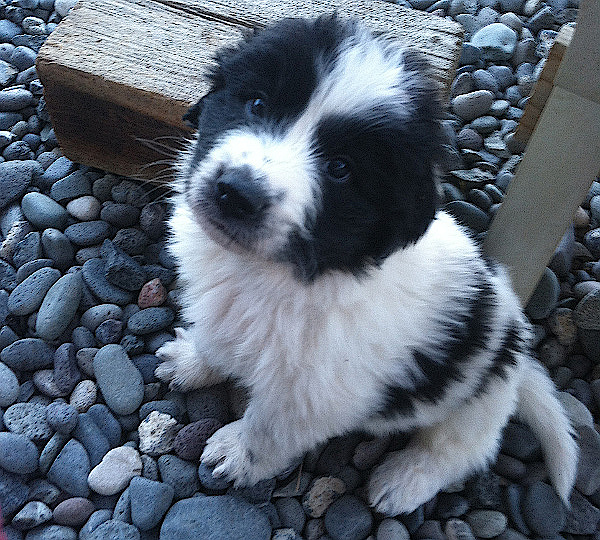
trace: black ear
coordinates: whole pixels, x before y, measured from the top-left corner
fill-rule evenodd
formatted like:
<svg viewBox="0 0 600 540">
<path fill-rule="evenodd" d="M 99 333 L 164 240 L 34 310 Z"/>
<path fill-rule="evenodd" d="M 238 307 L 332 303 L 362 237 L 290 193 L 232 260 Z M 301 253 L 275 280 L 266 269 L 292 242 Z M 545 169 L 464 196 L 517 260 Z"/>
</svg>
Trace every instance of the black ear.
<svg viewBox="0 0 600 540">
<path fill-rule="evenodd" d="M 204 105 L 204 98 L 207 96 L 203 96 L 198 102 L 188 109 L 188 111 L 183 115 L 182 119 L 186 124 L 195 129 L 198 125 L 198 121 L 203 109 Z"/>
</svg>

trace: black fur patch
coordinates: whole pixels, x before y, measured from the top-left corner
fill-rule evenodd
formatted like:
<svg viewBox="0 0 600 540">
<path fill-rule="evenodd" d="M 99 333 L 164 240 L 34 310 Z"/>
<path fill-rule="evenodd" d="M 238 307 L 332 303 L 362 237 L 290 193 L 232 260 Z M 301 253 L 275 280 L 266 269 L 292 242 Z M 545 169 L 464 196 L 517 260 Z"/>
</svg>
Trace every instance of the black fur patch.
<svg viewBox="0 0 600 540">
<path fill-rule="evenodd" d="M 469 312 L 446 327 L 447 338 L 435 353 L 413 350 L 413 358 L 421 371 L 414 376 L 414 387 L 407 387 L 403 385 L 389 385 L 385 390 L 387 398 L 383 408 L 376 414 L 387 418 L 398 415 L 409 415 L 413 410 L 415 401 L 435 403 L 443 398 L 446 387 L 453 381 L 461 381 L 463 369 L 469 369 L 466 365 L 474 354 L 486 348 L 486 343 L 491 330 L 490 322 L 496 307 L 495 294 L 493 287 L 484 276 L 480 276 L 479 290 L 474 297 L 464 301 L 470 303 Z"/>
</svg>

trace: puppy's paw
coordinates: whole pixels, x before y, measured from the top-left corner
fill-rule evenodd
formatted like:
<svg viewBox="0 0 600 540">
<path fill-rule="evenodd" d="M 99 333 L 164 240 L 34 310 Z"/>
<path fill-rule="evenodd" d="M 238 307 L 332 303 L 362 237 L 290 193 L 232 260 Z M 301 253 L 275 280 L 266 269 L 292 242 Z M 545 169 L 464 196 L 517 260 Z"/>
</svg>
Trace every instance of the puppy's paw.
<svg viewBox="0 0 600 540">
<path fill-rule="evenodd" d="M 445 482 L 443 473 L 440 469 L 436 460 L 428 451 L 417 446 L 410 446 L 404 450 L 392 453 L 374 470 L 369 481 L 368 488 L 369 502 L 377 511 L 389 516 L 412 512 L 422 504 L 434 497 L 449 482 Z"/>
<path fill-rule="evenodd" d="M 253 469 L 254 457 L 246 445 L 246 437 L 244 433 L 241 420 L 237 420 L 219 429 L 209 438 L 200 460 L 208 466 L 214 466 L 213 476 L 217 478 L 224 477 L 235 482 L 237 487 L 257 483 L 261 478 L 256 478 L 256 473 Z"/>
<path fill-rule="evenodd" d="M 176 339 L 165 343 L 155 353 L 158 358 L 162 360 L 155 370 L 156 377 L 163 381 L 169 383 L 171 390 L 186 391 L 218 382 L 216 375 L 205 366 L 202 358 L 198 356 L 192 340 L 188 331 L 180 328 L 175 328 Z"/>
</svg>

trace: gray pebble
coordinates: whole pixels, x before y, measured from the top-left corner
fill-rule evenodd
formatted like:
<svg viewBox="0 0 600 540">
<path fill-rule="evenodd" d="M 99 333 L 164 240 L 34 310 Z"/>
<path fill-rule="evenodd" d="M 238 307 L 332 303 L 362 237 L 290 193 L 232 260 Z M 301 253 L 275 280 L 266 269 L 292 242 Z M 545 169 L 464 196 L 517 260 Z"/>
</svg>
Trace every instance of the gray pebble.
<svg viewBox="0 0 600 540">
<path fill-rule="evenodd" d="M 123 315 L 122 309 L 117 304 L 100 304 L 85 311 L 80 318 L 81 324 L 93 332 L 102 323 L 110 319 L 117 320 L 121 320 Z"/>
<path fill-rule="evenodd" d="M 48 480 L 73 496 L 87 497 L 89 493 L 89 489 L 87 480 L 90 470 L 90 463 L 88 455 L 82 444 L 74 439 L 70 439 L 61 451 L 48 472 Z"/>
<path fill-rule="evenodd" d="M 1 362 L 0 363 L 0 407 L 6 408 L 13 404 L 17 400 L 19 393 L 19 383 L 16 375 L 8 366 Z"/>
<path fill-rule="evenodd" d="M 0 288 L 2 288 L 9 292 L 13 291 L 17 283 L 17 273 L 13 267 L 7 262 L 3 260 L 0 260 Z"/>
<path fill-rule="evenodd" d="M 71 433 L 77 424 L 78 418 L 77 410 L 72 405 L 59 401 L 55 401 L 48 405 L 46 409 L 46 418 L 50 426 L 55 430 L 64 435 Z"/>
<path fill-rule="evenodd" d="M 529 29 L 535 36 L 539 31 L 545 28 L 551 28 L 555 24 L 556 20 L 553 13 L 551 8 L 549 6 L 545 6 L 534 14 L 531 18 L 527 20 L 526 25 Z"/>
<path fill-rule="evenodd" d="M 173 487 L 175 499 L 181 499 L 191 497 L 199 488 L 199 482 L 197 472 L 197 465 L 188 461 L 183 460 L 175 456 L 166 454 L 158 457 L 158 466 L 162 480 Z"/>
<path fill-rule="evenodd" d="M 583 425 L 577 428 L 578 440 L 580 451 L 576 484 L 577 489 L 585 495 L 591 495 L 600 489 L 600 468 L 597 466 L 600 459 L 600 434 L 592 427 Z"/>
<path fill-rule="evenodd" d="M 54 378 L 53 371 L 49 369 L 47 370 L 38 370 L 33 375 L 33 381 L 36 388 L 43 395 L 52 398 L 65 397 L 69 393 L 59 389 L 56 384 Z"/>
<path fill-rule="evenodd" d="M 76 312 L 80 302 L 82 294 L 82 279 L 80 273 L 65 274 L 52 286 L 46 295 L 39 310 L 36 322 L 36 334 L 45 339 L 51 341 L 58 338 L 68 327 Z"/>
<path fill-rule="evenodd" d="M 109 344 L 118 344 L 121 340 L 123 328 L 123 324 L 120 320 L 110 319 L 101 323 L 95 331 L 95 336 L 100 347 Z"/>
<path fill-rule="evenodd" d="M 259 504 L 268 503 L 271 498 L 275 488 L 276 481 L 273 477 L 272 479 L 266 479 L 258 482 L 252 486 L 236 487 L 230 489 L 229 494 L 236 496 L 240 496 L 245 499 L 254 504 Z M 160 465 L 160 459 L 159 461 L 159 467 Z"/>
<path fill-rule="evenodd" d="M 114 344 L 103 346 L 96 354 L 93 361 L 94 371 L 98 384 L 106 402 L 110 409 L 117 414 L 122 415 L 130 414 L 137 410 L 143 401 L 143 379 L 140 372 L 133 364 L 121 346 Z"/>
<path fill-rule="evenodd" d="M 173 499 L 174 493 L 172 486 L 162 482 L 153 481 L 142 477 L 137 476 L 132 479 L 129 487 L 129 491 L 131 503 L 131 513 L 132 523 L 140 529 L 144 531 L 151 529 L 159 523 L 169 508 Z"/>
<path fill-rule="evenodd" d="M 9 472 L 20 474 L 34 473 L 38 467 L 39 453 L 37 448 L 34 443 L 25 436 L 21 434 L 8 432 L 0 432 L 0 467 Z"/>
<path fill-rule="evenodd" d="M 93 404 L 88 411 L 88 417 L 90 417 L 99 428 L 107 439 L 112 449 L 118 445 L 121 438 L 121 427 L 119 423 L 112 414 L 106 405 L 102 404 Z"/>
<path fill-rule="evenodd" d="M 21 508 L 26 502 L 30 492 L 29 488 L 23 481 L 23 476 L 10 473 L 0 467 L 0 503 L 2 506 L 3 515 L 12 515 Z"/>
<path fill-rule="evenodd" d="M 128 180 L 123 180 L 111 188 L 111 194 L 114 201 L 118 203 L 129 204 L 141 208 L 149 202 L 147 193 L 141 185 Z"/>
<path fill-rule="evenodd" d="M 213 386 L 192 391 L 185 394 L 186 403 L 186 407 L 190 421 L 193 422 L 207 418 L 214 418 L 225 424 L 230 421 L 228 408 L 229 402 L 227 389 L 223 384 L 213 385 Z"/>
<path fill-rule="evenodd" d="M 78 326 L 73 330 L 72 335 L 72 340 L 77 350 L 84 348 L 92 348 L 96 346 L 95 338 L 94 338 L 93 334 L 89 329 L 82 326 Z"/>
<path fill-rule="evenodd" d="M 34 65 L 36 58 L 36 52 L 29 47 L 23 45 L 19 45 L 12 51 L 9 62 L 20 70 L 18 71 L 22 71 Z M 32 103 L 30 102 L 17 108 L 20 109 L 26 107 Z M 23 101 L 25 104 L 25 100 L 23 97 Z M 16 109 L 10 109 L 13 110 L 18 110 Z"/>
<path fill-rule="evenodd" d="M 101 219 L 119 228 L 119 229 L 131 227 L 137 224 L 140 217 L 140 210 L 132 205 L 117 203 L 110 201 L 106 201 L 103 205 L 100 214 Z"/>
<path fill-rule="evenodd" d="M 202 463 L 200 463 L 198 467 L 198 477 L 203 490 L 212 495 L 218 494 L 222 494 L 231 486 L 231 482 L 225 478 L 215 478 L 212 474 L 214 467 L 210 467 Z"/>
<path fill-rule="evenodd" d="M 51 520 L 52 518 L 52 512 L 48 506 L 42 502 L 38 501 L 31 501 L 25 505 L 11 521 L 12 526 L 20 530 L 28 530 L 41 525 Z"/>
<path fill-rule="evenodd" d="M 22 88 L 15 87 L 13 88 L 5 89 L 0 91 L 0 111 L 5 112 L 11 112 L 18 111 L 33 104 L 34 97 L 31 92 Z M 11 58 L 11 63 L 15 65 L 13 60 Z"/>
<path fill-rule="evenodd" d="M 33 371 L 49 367 L 53 364 L 54 349 L 42 340 L 35 338 L 25 338 L 16 341 L 4 348 L 0 353 L 0 360 L 10 368 L 22 371 Z"/>
<path fill-rule="evenodd" d="M 77 384 L 73 390 L 70 397 L 69 402 L 78 412 L 85 412 L 96 402 L 97 394 L 97 387 L 93 380 L 85 379 Z"/>
<path fill-rule="evenodd" d="M 89 179 L 81 170 L 76 170 L 76 171 L 59 180 L 56 181 L 52 184 L 50 192 L 51 197 L 56 201 L 60 203 L 64 203 L 79 197 L 92 194 L 92 187 Z"/>
<path fill-rule="evenodd" d="M 381 522 L 377 530 L 376 540 L 410 540 L 410 535 L 403 523 L 395 519 L 386 518 Z"/>
<path fill-rule="evenodd" d="M 54 510 L 53 514 L 53 518 L 56 523 L 60 525 L 70 526 L 78 528 L 85 524 L 95 509 L 94 505 L 89 499 L 80 497 L 72 497 L 59 503 Z"/>
<path fill-rule="evenodd" d="M 544 272 L 533 293 L 529 300 L 525 309 L 526 313 L 533 319 L 543 319 L 548 317 L 557 304 L 560 292 L 560 285 L 557 277 L 549 268 L 545 268 Z"/>
<path fill-rule="evenodd" d="M 17 69 L 9 63 L 1 59 L 0 64 L 0 84 L 5 87 L 9 85 L 13 81 L 14 81 L 18 73 L 18 69 Z"/>
<path fill-rule="evenodd" d="M 134 334 L 139 335 L 144 335 L 162 330 L 166 328 L 173 322 L 175 315 L 172 309 L 165 307 L 152 307 L 141 310 L 129 318 L 127 325 L 128 329 Z"/>
<path fill-rule="evenodd" d="M 459 95 L 452 100 L 452 108 L 454 112 L 465 121 L 468 122 L 487 113 L 490 109 L 495 97 L 493 93 L 487 90 L 478 90 L 468 93 Z"/>
<path fill-rule="evenodd" d="M 202 537 L 218 539 L 225 538 L 232 540 L 270 540 L 272 529 L 266 514 L 256 507 L 242 499 L 229 496 L 200 497 L 195 497 L 182 500 L 174 504 L 168 512 L 161 527 L 161 540 L 195 540 Z"/>
<path fill-rule="evenodd" d="M 471 43 L 482 50 L 485 58 L 492 62 L 501 62 L 509 60 L 513 54 L 517 43 L 517 35 L 515 31 L 504 24 L 500 23 L 494 23 L 483 27 L 474 34 L 471 39 Z"/>
<path fill-rule="evenodd" d="M 102 177 L 94 181 L 93 186 L 93 195 L 101 201 L 101 202 L 108 201 L 112 198 L 111 192 L 113 187 L 117 185 L 120 181 L 117 177 L 111 174 L 107 174 Z"/>
<path fill-rule="evenodd" d="M 127 487 L 121 494 L 116 504 L 113 512 L 112 519 L 127 523 L 132 523 L 131 516 L 131 500 L 129 494 L 129 488 Z"/>
<path fill-rule="evenodd" d="M 274 503 L 280 520 L 281 526 L 285 528 L 290 528 L 301 534 L 306 521 L 306 517 L 302 505 L 293 497 L 278 498 Z"/>
<path fill-rule="evenodd" d="M 77 533 L 73 528 L 54 524 L 55 525 L 45 525 L 29 531 L 26 537 L 26 540 L 77 540 Z"/>
<path fill-rule="evenodd" d="M 52 267 L 53 263 L 52 259 L 38 259 L 26 263 L 20 267 L 16 273 L 16 280 L 17 284 L 21 283 L 39 269 L 48 267 Z"/>
<path fill-rule="evenodd" d="M 113 239 L 113 244 L 121 249 L 126 253 L 130 255 L 141 255 L 150 241 L 147 235 L 143 232 L 135 228 L 125 228 L 119 230 Z"/>
<path fill-rule="evenodd" d="M 330 506 L 325 515 L 325 524 L 328 534 L 335 540 L 361 540 L 365 538 L 371 529 L 373 522 L 373 516 L 364 502 L 352 495 L 344 495 Z"/>
<path fill-rule="evenodd" d="M 5 412 L 3 417 L 4 423 L 7 429 L 14 433 L 23 435 L 34 443 L 44 443 L 51 438 L 53 431 L 46 419 L 46 407 L 40 404 L 28 402 L 29 403 L 17 403 L 9 407 Z"/>
<path fill-rule="evenodd" d="M 91 534 L 98 526 L 112 518 L 112 511 L 107 509 L 100 509 L 91 514 L 91 515 L 81 529 L 79 533 L 79 540 L 89 540 Z"/>
<path fill-rule="evenodd" d="M 109 240 L 105 240 L 102 246 L 101 255 L 105 262 L 105 275 L 107 280 L 114 285 L 120 288 L 130 291 L 139 291 L 146 281 L 146 275 L 142 266 L 122 250 L 117 247 Z"/>
<path fill-rule="evenodd" d="M 111 519 L 102 523 L 87 536 L 87 540 L 104 540 L 108 539 L 113 540 L 140 540 L 140 534 L 138 529 L 132 525 L 119 520 Z"/>
<path fill-rule="evenodd" d="M 538 535 L 544 537 L 551 537 L 559 532 L 564 528 L 566 521 L 566 512 L 563 504 L 552 487 L 547 484 L 538 481 L 528 486 L 523 504 L 523 516 L 525 521 L 531 530 Z"/>
<path fill-rule="evenodd" d="M 54 266 L 64 271 L 73 265 L 74 255 L 74 248 L 67 236 L 57 229 L 48 228 L 43 231 L 41 240 L 45 255 L 51 259 Z"/>
<path fill-rule="evenodd" d="M 597 528 L 600 523 L 600 511 L 597 507 L 593 505 L 583 496 L 575 490 L 571 493 L 570 502 L 570 508 L 567 516 L 567 520 L 563 532 L 575 535 L 593 535 Z"/>
<path fill-rule="evenodd" d="M 96 297 L 106 303 L 112 303 L 120 305 L 125 305 L 133 302 L 134 296 L 131 292 L 121 289 L 108 282 L 105 276 L 105 263 L 100 259 L 94 258 L 85 262 L 82 270 L 84 281 Z"/>
<path fill-rule="evenodd" d="M 78 246 L 87 247 L 98 244 L 105 240 L 110 235 L 110 230 L 109 226 L 106 222 L 98 220 L 93 221 L 81 222 L 69 226 L 65 230 L 66 235 L 72 243 Z"/>
<path fill-rule="evenodd" d="M 96 424 L 91 416 L 86 413 L 80 413 L 78 416 L 78 421 L 75 429 L 72 434 L 74 438 L 78 440 L 84 447 L 89 457 L 90 465 L 92 468 L 99 464 L 110 449 L 110 443 L 104 434 Z"/>
<path fill-rule="evenodd" d="M 444 208 L 449 212 L 461 223 L 467 226 L 477 232 L 482 232 L 486 230 L 489 224 L 489 218 L 486 213 L 471 203 L 464 201 L 452 201 L 447 203 Z"/>
<path fill-rule="evenodd" d="M 76 166 L 71 160 L 64 156 L 61 156 L 49 165 L 39 179 L 40 185 L 45 188 L 49 188 L 57 181 L 67 176 L 75 170 Z"/>
<path fill-rule="evenodd" d="M 459 519 L 451 519 L 447 521 L 445 528 L 445 533 L 449 540 L 476 540 L 471 529 L 467 523 Z"/>
<path fill-rule="evenodd" d="M 499 535 L 507 528 L 507 519 L 505 515 L 498 511 L 492 510 L 473 510 L 467 514 L 466 518 L 474 534 L 480 538 L 491 538 Z"/>
<path fill-rule="evenodd" d="M 17 243 L 13 253 L 13 263 L 17 268 L 32 260 L 42 258 L 42 249 L 40 233 L 36 231 L 27 234 L 22 240 Z"/>
<path fill-rule="evenodd" d="M 62 230 L 65 228 L 68 218 L 68 214 L 62 206 L 48 196 L 36 192 L 26 193 L 21 202 L 21 207 L 24 215 L 33 225 L 39 229 L 44 229 L 50 227 Z"/>
</svg>

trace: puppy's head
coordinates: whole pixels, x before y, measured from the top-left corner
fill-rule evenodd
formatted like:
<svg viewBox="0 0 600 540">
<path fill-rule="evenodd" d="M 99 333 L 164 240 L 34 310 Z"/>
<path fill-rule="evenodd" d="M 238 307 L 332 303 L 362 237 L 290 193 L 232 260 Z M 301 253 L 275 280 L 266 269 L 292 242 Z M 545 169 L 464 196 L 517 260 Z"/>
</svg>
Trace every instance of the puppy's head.
<svg viewBox="0 0 600 540">
<path fill-rule="evenodd" d="M 223 51 L 211 76 L 212 90 L 187 114 L 199 133 L 181 168 L 181 188 L 194 216 L 208 235 L 228 249 L 291 265 L 299 278 L 309 281 L 330 270 L 361 274 L 396 250 L 416 241 L 424 233 L 433 218 L 437 202 L 434 169 L 440 146 L 439 111 L 436 86 L 426 75 L 427 64 L 419 54 L 373 35 L 354 22 L 345 22 L 334 16 L 309 21 L 290 18 L 262 31 L 234 49 Z"/>
</svg>

